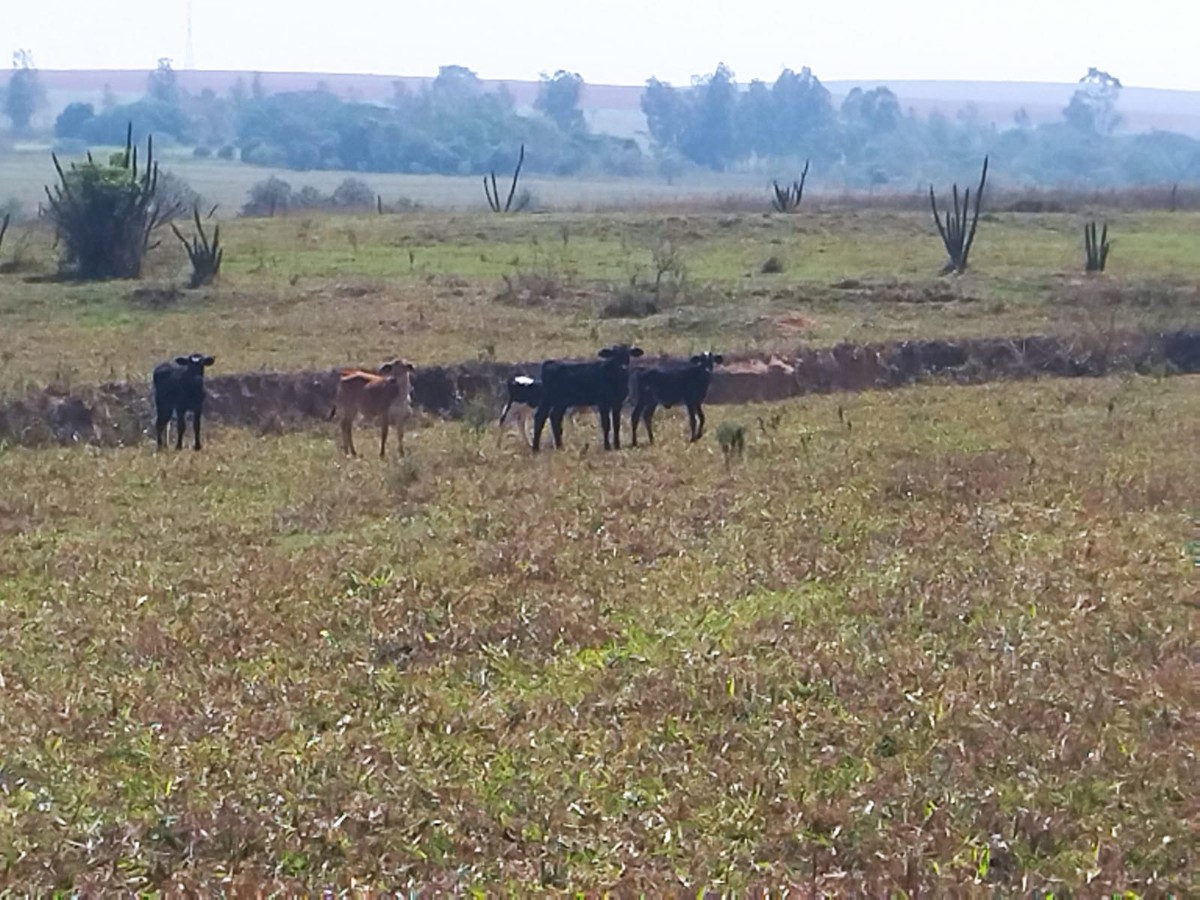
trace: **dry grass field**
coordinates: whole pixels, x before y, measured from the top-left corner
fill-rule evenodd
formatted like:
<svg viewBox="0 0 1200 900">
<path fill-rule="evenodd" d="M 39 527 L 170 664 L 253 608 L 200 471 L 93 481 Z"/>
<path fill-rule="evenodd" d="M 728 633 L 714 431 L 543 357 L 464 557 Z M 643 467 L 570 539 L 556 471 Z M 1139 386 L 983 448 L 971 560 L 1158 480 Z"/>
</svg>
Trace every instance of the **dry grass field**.
<svg viewBox="0 0 1200 900">
<path fill-rule="evenodd" d="M 622 896 L 792 890 L 792 895 L 1195 894 L 1200 683 L 1197 677 L 1200 398 L 1195 377 L 1134 376 L 912 388 L 708 409 L 710 435 L 689 447 L 678 410 L 659 415 L 657 446 L 603 454 L 591 414 L 568 426 L 566 449 L 532 457 L 513 434 L 501 445 L 475 421 L 424 420 L 403 458 L 343 460 L 331 425 L 290 434 L 211 426 L 202 453 L 80 446 L 35 450 L 0 445 L 0 884 L 14 894 L 176 892 L 239 896 L 381 891 L 487 895 L 610 890 Z M 943 257 L 927 215 L 843 209 L 788 217 L 726 212 L 488 216 L 455 213 L 224 221 L 226 271 L 216 288 L 177 292 L 183 252 L 166 240 L 144 282 L 75 285 L 27 280 L 54 267 L 48 234 L 19 230 L 0 254 L 0 394 L 147 375 L 154 361 L 194 349 L 217 355 L 217 372 L 373 363 L 399 351 L 423 365 L 471 358 L 534 359 L 635 339 L 650 351 L 789 349 L 813 341 L 1197 326 L 1197 215 L 1109 211 L 1116 239 L 1108 276 L 1082 279 L 1079 216 L 995 214 L 982 223 L 970 274 L 950 282 L 932 277 Z M 712 435 L 724 421 L 747 427 L 746 457 L 727 466 Z M 646 296 L 664 262 L 658 312 L 632 319 L 614 301 Z"/>
<path fill-rule="evenodd" d="M 602 343 L 635 338 L 650 352 L 705 350 L 791 351 L 798 343 L 1102 331 L 1193 326 L 1197 323 L 1200 258 L 1194 248 L 1200 213 L 1098 211 L 1093 215 L 994 214 L 982 221 L 968 274 L 953 281 L 934 277 L 945 257 L 928 213 L 841 208 L 793 216 L 722 212 L 598 214 L 560 213 L 514 216 L 436 212 L 381 216 L 306 215 L 221 222 L 227 251 L 221 284 L 213 290 L 177 291 L 188 263 L 182 249 L 168 233 L 142 282 L 91 284 L 31 283 L 28 276 L 54 271 L 51 236 L 34 226 L 15 227 L 0 251 L 0 283 L 0 397 L 48 384 L 148 378 L 150 367 L 185 344 L 201 343 L 219 358 L 217 372 L 372 364 L 400 350 L 424 365 L 471 359 L 535 360 L 556 352 L 590 354 Z M 1110 220 L 1114 246 L 1105 277 L 1082 277 L 1082 223 L 1093 217 Z M 655 308 L 639 307 L 652 298 L 655 280 L 661 281 Z M 772 259 L 782 271 L 763 272 Z"/>
</svg>

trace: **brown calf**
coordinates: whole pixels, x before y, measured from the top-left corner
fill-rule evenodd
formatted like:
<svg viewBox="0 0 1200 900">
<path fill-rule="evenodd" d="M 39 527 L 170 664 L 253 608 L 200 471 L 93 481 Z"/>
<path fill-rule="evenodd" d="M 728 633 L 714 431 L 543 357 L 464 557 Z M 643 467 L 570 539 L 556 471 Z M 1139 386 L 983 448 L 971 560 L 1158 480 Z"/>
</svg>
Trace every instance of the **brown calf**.
<svg viewBox="0 0 1200 900">
<path fill-rule="evenodd" d="M 411 373 L 416 369 L 413 364 L 402 359 L 395 359 L 381 365 L 377 374 L 356 369 L 343 369 L 339 380 L 335 405 L 328 418 L 333 418 L 341 410 L 342 451 L 357 457 L 352 438 L 352 425 L 358 415 L 379 420 L 382 428 L 380 457 L 384 459 L 389 425 L 394 418 L 397 429 L 399 453 L 404 456 L 403 439 L 404 425 L 412 414 L 411 393 Z"/>
</svg>

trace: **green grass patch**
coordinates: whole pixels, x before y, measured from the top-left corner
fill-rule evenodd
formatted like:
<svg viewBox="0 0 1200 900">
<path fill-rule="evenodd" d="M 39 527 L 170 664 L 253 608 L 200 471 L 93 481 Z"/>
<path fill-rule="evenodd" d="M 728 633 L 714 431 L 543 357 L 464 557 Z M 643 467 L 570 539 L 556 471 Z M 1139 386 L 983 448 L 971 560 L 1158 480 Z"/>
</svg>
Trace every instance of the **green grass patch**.
<svg viewBox="0 0 1200 900">
<path fill-rule="evenodd" d="M 282 891 L 411 883 L 507 891 L 705 884 L 738 891 L 769 883 L 935 890 L 1188 890 L 1193 692 L 1189 668 L 1190 536 L 1198 397 L 1186 379 L 1128 378 L 910 390 L 780 404 L 783 422 L 770 438 L 753 431 L 744 461 L 727 471 L 714 439 L 686 447 L 670 412 L 655 448 L 598 454 L 590 417 L 568 430 L 568 450 L 534 458 L 515 446 L 463 445 L 460 425 L 437 423 L 411 435 L 409 462 L 342 459 L 331 429 L 274 437 L 215 426 L 202 453 L 96 449 L 0 450 L 4 552 L 0 556 L 0 775 L 10 816 L 0 818 L 5 884 L 26 890 L 266 887 Z M 721 415 L 750 422 L 766 408 L 728 408 Z"/>
</svg>

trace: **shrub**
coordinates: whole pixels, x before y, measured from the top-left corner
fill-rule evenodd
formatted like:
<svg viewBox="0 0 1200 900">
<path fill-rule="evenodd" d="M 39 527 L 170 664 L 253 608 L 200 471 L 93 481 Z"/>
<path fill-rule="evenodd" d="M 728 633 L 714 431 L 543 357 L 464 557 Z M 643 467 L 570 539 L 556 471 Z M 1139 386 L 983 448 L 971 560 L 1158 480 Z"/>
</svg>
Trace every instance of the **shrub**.
<svg viewBox="0 0 1200 900">
<path fill-rule="evenodd" d="M 292 205 L 293 197 L 291 185 L 286 181 L 273 176 L 269 179 L 253 184 L 248 193 L 248 198 L 241 211 L 241 215 L 246 217 L 265 216 L 272 216 L 277 212 L 284 212 Z"/>
<path fill-rule="evenodd" d="M 304 185 L 292 196 L 290 204 L 291 208 L 308 210 L 319 209 L 327 206 L 331 203 L 331 199 L 322 193 L 316 188 L 310 185 Z"/>
<path fill-rule="evenodd" d="M 53 191 L 46 189 L 50 205 L 49 215 L 61 244 L 60 268 L 63 273 L 81 279 L 135 278 L 140 276 L 145 255 L 150 248 L 154 232 L 182 210 L 177 200 L 159 192 L 160 180 L 158 165 L 153 161 L 153 141 L 148 137 L 144 168 L 139 166 L 132 142 L 131 124 L 127 130 L 125 150 L 112 155 L 107 164 L 96 162 L 89 156 L 86 162 L 63 169 L 55 155 L 51 154 L 60 182 Z"/>
<path fill-rule="evenodd" d="M 640 291 L 634 284 L 620 290 L 601 307 L 598 315 L 602 318 L 642 318 L 659 313 L 661 308 L 658 298 L 653 295 Z"/>
<path fill-rule="evenodd" d="M 364 181 L 351 177 L 342 181 L 333 192 L 332 201 L 335 206 L 346 209 L 366 209 L 374 207 L 376 200 L 376 194 Z"/>
</svg>

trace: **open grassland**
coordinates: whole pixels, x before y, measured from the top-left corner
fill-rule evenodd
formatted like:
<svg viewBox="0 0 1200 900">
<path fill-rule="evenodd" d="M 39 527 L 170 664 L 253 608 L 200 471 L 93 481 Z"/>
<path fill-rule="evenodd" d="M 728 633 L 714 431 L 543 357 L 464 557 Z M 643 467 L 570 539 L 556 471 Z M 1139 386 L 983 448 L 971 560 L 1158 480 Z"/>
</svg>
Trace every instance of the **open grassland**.
<svg viewBox="0 0 1200 900">
<path fill-rule="evenodd" d="M 155 361 L 194 349 L 217 355 L 217 372 L 372 364 L 400 353 L 423 365 L 487 357 L 516 361 L 561 354 L 592 354 L 602 342 L 637 339 L 648 351 L 791 351 L 799 344 L 929 337 L 1020 335 L 1047 332 L 1088 335 L 1125 328 L 1194 327 L 1198 318 L 1200 213 L 1106 213 L 1115 241 L 1107 275 L 1082 278 L 1082 215 L 997 213 L 982 220 L 967 276 L 937 279 L 945 255 L 927 212 L 833 209 L 790 216 L 742 213 L 489 215 L 434 212 L 380 216 L 296 216 L 222 221 L 226 263 L 217 288 L 171 294 L 187 265 L 182 249 L 169 233 L 151 258 L 145 281 L 98 284 L 31 283 L 30 276 L 55 270 L 51 236 L 34 225 L 15 227 L 0 254 L 7 272 L 0 273 L 0 396 L 50 384 L 147 377 Z"/>
<path fill-rule="evenodd" d="M 581 415 L 564 451 L 531 459 L 515 437 L 502 448 L 459 423 L 438 422 L 413 434 L 406 459 L 340 461 L 331 430 L 282 436 L 215 428 L 202 454 L 87 448 L 0 451 L 0 839 L 3 884 L 25 891 L 191 887 L 205 892 L 362 886 L 508 890 L 613 887 L 627 891 L 793 885 L 836 893 L 935 890 L 1196 892 L 1196 571 L 1190 558 L 1200 412 L 1196 378 L 1123 378 L 829 396 L 774 406 L 712 409 L 710 430 L 729 419 L 750 425 L 747 457 L 727 471 L 711 437 L 685 449 L 681 415 L 663 415 L 656 448 L 598 454 L 594 418 Z"/>
<path fill-rule="evenodd" d="M 680 412 L 660 414 L 658 447 L 602 454 L 594 416 L 580 415 L 563 450 L 532 458 L 513 435 L 502 448 L 464 422 L 429 422 L 407 440 L 408 458 L 342 460 L 332 427 L 282 434 L 213 427 L 200 454 L 133 448 L 0 449 L 0 885 L 24 892 L 194 888 L 204 893 L 362 885 L 512 892 L 615 887 L 626 891 L 791 885 L 826 892 L 1034 890 L 1195 894 L 1197 701 L 1195 626 L 1200 395 L 1194 377 L 1130 377 L 817 397 L 767 407 L 709 407 L 709 437 L 687 447 Z M 1054 332 L 1093 340 L 1126 328 L 1197 327 L 1200 214 L 1102 211 L 1116 240 L 1106 276 L 1082 278 L 1081 214 L 986 214 L 965 277 L 933 278 L 945 258 L 927 213 L 826 207 L 787 217 L 727 210 L 500 216 L 460 212 L 222 220 L 226 265 L 215 288 L 179 292 L 185 257 L 168 234 L 140 283 L 55 284 L 52 237 L 37 225 L 16 226 L 0 252 L 0 395 L 115 378 L 144 381 L 155 362 L 192 349 L 217 355 L 215 373 L 376 363 L 399 353 L 422 365 L 474 359 L 535 360 L 634 339 L 649 351 L 789 351 L 802 343 Z M 713 438 L 723 420 L 748 426 L 747 457 L 727 469 Z"/>
<path fill-rule="evenodd" d="M 183 150 L 173 151 L 156 144 L 156 154 L 165 169 L 181 177 L 210 204 L 218 204 L 230 215 L 241 209 L 252 186 L 274 176 L 285 180 L 295 189 L 310 185 L 327 196 L 346 178 L 353 177 L 367 182 L 388 204 L 404 199 L 426 207 L 487 210 L 481 177 L 313 170 L 301 171 L 251 165 L 232 160 L 196 159 Z M 769 180 L 755 175 L 719 174 L 697 174 L 668 184 L 661 178 L 624 178 L 612 176 L 553 177 L 526 173 L 521 179 L 521 188 L 530 192 L 534 204 L 558 208 L 625 205 L 653 200 L 666 203 L 739 194 L 760 194 L 766 206 Z M 46 201 L 43 186 L 57 181 L 48 146 L 18 152 L 0 153 L 0 203 L 14 196 L 29 213 Z M 93 148 L 93 155 L 102 159 L 119 148 Z M 511 178 L 515 156 L 507 171 L 497 171 L 498 180 Z M 83 158 L 60 154 L 62 164 Z"/>
</svg>

